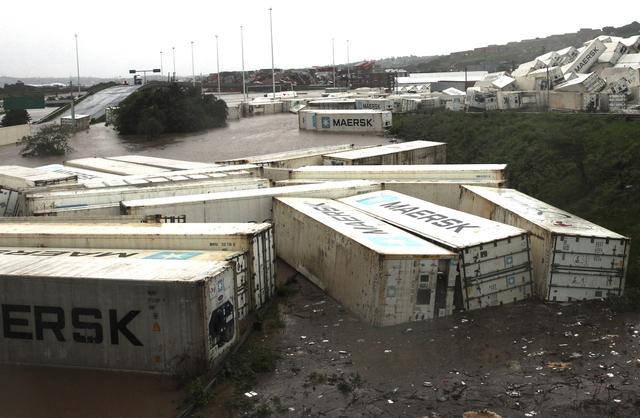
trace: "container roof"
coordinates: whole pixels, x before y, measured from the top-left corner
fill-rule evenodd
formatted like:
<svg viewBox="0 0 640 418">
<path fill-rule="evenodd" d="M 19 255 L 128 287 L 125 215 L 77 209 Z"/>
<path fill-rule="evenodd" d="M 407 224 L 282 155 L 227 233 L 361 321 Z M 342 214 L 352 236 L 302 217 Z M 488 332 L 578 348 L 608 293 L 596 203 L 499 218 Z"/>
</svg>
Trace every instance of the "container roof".
<svg viewBox="0 0 640 418">
<path fill-rule="evenodd" d="M 121 156 L 107 157 L 108 160 L 120 161 L 146 165 L 174 170 L 182 170 L 219 167 L 218 164 L 205 163 L 171 159 L 140 155 L 123 155 Z"/>
<path fill-rule="evenodd" d="M 146 174 L 156 174 L 168 171 L 168 169 L 120 161 L 109 160 L 105 158 L 93 157 L 83 158 L 66 161 L 64 165 L 75 167 L 84 168 L 92 170 L 101 171 L 113 174 L 125 175 Z"/>
<path fill-rule="evenodd" d="M 336 152 L 354 149 L 354 144 L 343 144 L 339 145 L 334 145 L 310 148 L 267 154 L 262 155 L 245 157 L 227 161 L 247 161 L 253 163 L 263 163 L 277 161 L 288 160 L 292 159 L 318 155 L 319 156 L 331 152 Z"/>
<path fill-rule="evenodd" d="M 227 269 L 230 264 L 220 260 L 220 254 L 214 256 L 201 251 L 150 251 L 128 250 L 62 249 L 20 248 L 0 248 L 0 280 L 5 276 L 19 276 L 25 279 L 31 277 L 35 279 L 45 277 L 139 281 L 170 281 L 175 282 L 203 280 L 207 277 L 217 275 Z"/>
<path fill-rule="evenodd" d="M 449 172 L 472 171 L 479 171 L 502 170 L 506 169 L 506 164 L 425 164 L 421 165 L 364 165 L 342 166 L 332 166 L 328 165 L 318 166 L 307 166 L 292 170 L 294 172 L 324 172 L 328 173 L 335 172 L 362 172 L 371 171 L 383 173 L 404 172 Z"/>
<path fill-rule="evenodd" d="M 166 197 L 123 201 L 121 204 L 126 207 L 138 207 L 180 204 L 197 203 L 207 201 L 248 198 L 257 197 L 280 196 L 291 194 L 336 189 L 344 189 L 377 185 L 380 183 L 364 180 L 347 180 L 345 181 L 333 181 L 314 184 L 244 190 L 210 193 L 170 197 Z"/>
<path fill-rule="evenodd" d="M 77 175 L 66 173 L 59 173 L 51 172 L 39 169 L 17 166 L 8 165 L 6 166 L 0 166 L 0 185 L 9 188 L 20 188 L 46 185 L 60 183 L 73 183 L 77 182 Z"/>
<path fill-rule="evenodd" d="M 404 80 L 403 76 L 398 78 L 403 80 L 405 83 L 424 83 L 444 81 L 465 81 L 465 77 L 468 82 L 478 81 L 485 77 L 488 73 L 487 71 L 467 71 L 465 76 L 465 71 L 461 71 L 457 72 L 444 72 L 422 73 L 412 73 L 408 78 L 414 81 Z"/>
<path fill-rule="evenodd" d="M 405 229 L 450 248 L 458 249 L 526 234 L 525 230 L 438 205 L 397 192 L 386 190 L 339 199 L 340 201 L 401 228 Z"/>
<path fill-rule="evenodd" d="M 292 208 L 333 229 L 379 254 L 398 256 L 406 255 L 411 256 L 419 255 L 451 258 L 456 257 L 452 252 L 414 236 L 391 225 L 376 219 L 343 203 L 328 199 L 310 198 L 278 198 L 277 201 Z"/>
<path fill-rule="evenodd" d="M 407 142 L 385 145 L 336 153 L 323 155 L 326 157 L 348 160 L 358 159 L 391 154 L 399 152 L 408 151 L 445 145 L 446 143 L 417 140 Z"/>
<path fill-rule="evenodd" d="M 463 187 L 489 201 L 510 211 L 551 232 L 564 234 L 622 239 L 625 237 L 546 203 L 513 189 L 472 186 L 464 185 Z"/>
</svg>

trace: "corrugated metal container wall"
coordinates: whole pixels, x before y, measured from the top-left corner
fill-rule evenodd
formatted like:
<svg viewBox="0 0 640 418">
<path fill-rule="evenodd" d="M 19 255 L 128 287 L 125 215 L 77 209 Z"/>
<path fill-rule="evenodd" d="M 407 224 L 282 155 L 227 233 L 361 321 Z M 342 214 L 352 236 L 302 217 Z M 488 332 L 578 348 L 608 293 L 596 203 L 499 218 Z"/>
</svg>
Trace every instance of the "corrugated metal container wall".
<svg viewBox="0 0 640 418">
<path fill-rule="evenodd" d="M 337 198 L 355 194 L 380 190 L 380 183 L 362 180 L 353 180 L 342 182 L 328 182 L 317 184 L 228 192 L 213 193 L 209 194 L 127 201 L 121 202 L 122 214 L 138 216 L 156 215 L 182 217 L 188 222 L 263 222 L 272 219 L 272 198 L 280 196 L 303 196 Z"/>
<path fill-rule="evenodd" d="M 543 299 L 553 301 L 570 301 L 602 298 L 611 295 L 621 295 L 623 292 L 630 245 L 628 238 L 606 229 L 512 189 L 498 189 L 463 185 L 460 200 L 460 210 L 528 230 L 531 235 L 531 248 L 535 295 Z"/>
<path fill-rule="evenodd" d="M 332 200 L 307 198 L 276 198 L 274 202 L 274 215 L 277 238 L 276 249 L 278 256 L 313 282 L 366 322 L 375 326 L 383 326 L 446 316 L 452 314 L 457 258 L 453 253 L 375 219 L 344 204 Z"/>
<path fill-rule="evenodd" d="M 436 164 L 434 165 L 378 165 L 368 166 L 364 165 L 354 166 L 310 166 L 297 169 L 291 171 L 291 179 L 316 179 L 333 180 L 362 179 L 388 181 L 395 180 L 473 180 L 477 181 L 482 180 L 506 180 L 506 164 Z"/>
<path fill-rule="evenodd" d="M 455 303 L 456 307 L 470 310 L 524 300 L 532 297 L 532 283 L 528 233 L 524 230 L 444 207 L 392 191 L 381 191 L 340 199 L 340 201 L 379 219 L 389 223 L 454 252 L 459 256 Z"/>
<path fill-rule="evenodd" d="M 209 260 L 205 252 L 172 253 L 173 259 L 166 259 L 168 252 L 119 250 L 115 251 L 60 249 L 19 249 L 1 248 L 0 253 L 0 297 L 4 335 L 0 342 L 0 360 L 6 363 L 91 368 L 187 375 L 200 373 L 229 350 L 236 340 L 236 326 L 234 302 L 234 274 L 231 264 Z"/>
<path fill-rule="evenodd" d="M 406 142 L 343 152 L 327 154 L 323 156 L 324 165 L 406 165 L 429 164 L 444 164 L 446 161 L 446 143 L 426 141 L 411 141 Z"/>
<path fill-rule="evenodd" d="M 114 224 L 51 223 L 46 225 L 35 224 L 2 223 L 0 227 L 0 242 L 5 246 L 40 247 L 100 248 L 125 248 L 136 249 L 218 251 L 249 252 L 249 280 L 251 292 L 249 303 L 251 311 L 259 309 L 272 297 L 275 291 L 275 253 L 273 231 L 270 224 L 238 224 L 234 223 L 216 224 L 173 224 L 169 223 L 151 224 L 138 223 Z"/>
<path fill-rule="evenodd" d="M 460 198 L 460 186 L 464 184 L 491 187 L 503 187 L 506 183 L 501 180 L 487 180 L 469 181 L 465 180 L 457 181 L 396 181 L 384 182 L 382 186 L 384 190 L 391 190 L 446 207 L 458 210 Z"/>
<path fill-rule="evenodd" d="M 25 214 L 29 215 L 35 212 L 56 208 L 65 208 L 77 206 L 84 206 L 109 203 L 118 203 L 123 200 L 142 199 L 156 197 L 166 197 L 217 192 L 225 191 L 266 188 L 271 185 L 267 179 L 241 178 L 233 178 L 220 181 L 213 180 L 209 181 L 182 182 L 175 184 L 146 185 L 136 187 L 132 186 L 81 190 L 59 191 L 44 193 L 26 194 L 25 201 Z"/>
</svg>

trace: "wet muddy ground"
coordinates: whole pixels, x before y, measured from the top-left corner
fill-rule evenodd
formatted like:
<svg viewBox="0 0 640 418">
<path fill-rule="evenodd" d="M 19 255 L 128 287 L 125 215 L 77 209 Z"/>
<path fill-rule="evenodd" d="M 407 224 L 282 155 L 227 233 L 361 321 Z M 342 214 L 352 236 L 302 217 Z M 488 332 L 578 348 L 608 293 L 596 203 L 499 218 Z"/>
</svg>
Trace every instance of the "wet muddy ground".
<svg viewBox="0 0 640 418">
<path fill-rule="evenodd" d="M 74 151 L 64 156 L 25 158 L 20 156 L 18 146 L 12 145 L 0 146 L 0 165 L 19 165 L 33 167 L 47 164 L 60 163 L 65 160 L 88 157 L 103 157 L 127 154 L 136 154 L 193 161 L 208 162 L 306 148 L 340 144 L 373 145 L 388 143 L 387 139 L 379 136 L 354 134 L 330 134 L 299 130 L 297 115 L 289 113 L 244 118 L 238 121 L 229 121 L 226 127 L 208 130 L 200 133 L 175 135 L 166 135 L 150 142 L 141 137 L 121 136 L 110 126 L 102 124 L 91 125 L 89 130 L 75 134 L 69 141 Z"/>
<path fill-rule="evenodd" d="M 279 301 L 284 328 L 251 336 L 248 346 L 269 346 L 278 356 L 274 372 L 260 375 L 258 383 L 249 390 L 258 394 L 250 398 L 234 390 L 232 383 L 217 385 L 210 406 L 196 412 L 195 416 L 210 417 L 256 416 L 353 417 L 461 417 L 465 411 L 486 409 L 506 417 L 637 417 L 640 409 L 640 318 L 638 314 L 613 314 L 603 303 L 549 304 L 533 302 L 459 313 L 450 318 L 382 328 L 373 328 L 361 322 L 299 275 L 289 289 L 294 294 Z M 240 409 L 229 409 L 232 404 Z"/>
</svg>

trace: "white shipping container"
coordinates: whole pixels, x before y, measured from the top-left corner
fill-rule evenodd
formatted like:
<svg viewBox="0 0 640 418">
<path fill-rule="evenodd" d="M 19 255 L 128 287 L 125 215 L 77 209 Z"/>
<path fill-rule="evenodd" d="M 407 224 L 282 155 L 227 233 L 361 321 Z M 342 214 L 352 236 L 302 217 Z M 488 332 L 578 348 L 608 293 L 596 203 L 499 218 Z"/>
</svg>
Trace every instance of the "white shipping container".
<svg viewBox="0 0 640 418">
<path fill-rule="evenodd" d="M 370 98 L 366 99 L 355 99 L 355 108 L 359 110 L 371 110 L 394 111 L 394 106 L 393 101 L 388 99 L 382 98 Z"/>
<path fill-rule="evenodd" d="M 565 73 L 572 72 L 578 74 L 587 73 L 593 64 L 597 63 L 599 57 L 605 52 L 606 48 L 604 44 L 599 39 L 594 39 L 585 47 L 568 67 Z"/>
<path fill-rule="evenodd" d="M 125 162 L 121 161 L 109 160 L 105 158 L 93 157 L 64 161 L 64 165 L 74 167 L 113 174 L 120 175 L 145 175 L 162 173 L 170 170 L 163 168 Z"/>
<path fill-rule="evenodd" d="M 335 180 L 358 179 L 385 180 L 383 181 L 399 180 L 506 180 L 506 164 L 435 164 L 433 165 L 384 165 L 324 166 L 311 166 L 303 167 L 291 171 L 291 179 L 314 179 Z"/>
<path fill-rule="evenodd" d="M 0 189 L 5 189 L 19 191 L 26 188 L 68 183 L 77 183 L 77 175 L 64 173 L 53 173 L 48 171 L 25 167 L 8 165 L 10 166 L 0 166 Z"/>
<path fill-rule="evenodd" d="M 323 155 L 324 165 L 405 165 L 428 164 L 444 164 L 446 161 L 446 143 L 419 140 L 379 146 L 328 154 Z"/>
<path fill-rule="evenodd" d="M 448 181 L 442 180 L 440 181 L 392 181 L 382 183 L 383 190 L 388 190 L 398 192 L 442 206 L 458 210 L 460 190 L 460 185 L 473 185 L 489 187 L 504 187 L 506 182 L 499 180 L 459 181 Z"/>
<path fill-rule="evenodd" d="M 206 252 L 58 249 L 0 248 L 0 301 L 2 308 L 3 337 L 0 341 L 0 360 L 5 363 L 74 367 L 173 374 L 200 374 L 203 369 L 216 363 L 233 345 L 237 338 L 234 299 L 234 271 L 230 264 L 209 259 Z"/>
<path fill-rule="evenodd" d="M 471 310 L 529 299 L 532 295 L 532 284 L 528 232 L 522 229 L 499 223 L 441 206 L 392 191 L 381 191 L 340 199 L 340 201 L 392 225 L 399 227 L 458 254 L 458 275 L 456 285 L 456 294 L 454 300 L 458 302 L 457 307 Z"/>
<path fill-rule="evenodd" d="M 368 132 L 381 133 L 392 126 L 392 114 L 388 111 L 360 110 L 305 110 L 299 111 L 299 129 L 315 130 L 322 132 Z"/>
<path fill-rule="evenodd" d="M 3 246 L 28 247 L 110 248 L 148 249 L 167 250 L 228 251 L 249 253 L 249 263 L 250 311 L 259 310 L 275 293 L 275 255 L 272 229 L 270 224 L 244 224 L 232 223 L 218 224 L 126 223 L 121 224 L 109 223 L 82 224 L 74 222 L 70 223 L 28 224 L 0 223 L 0 240 Z"/>
<path fill-rule="evenodd" d="M 25 199 L 25 215 L 56 208 L 65 208 L 110 203 L 118 203 L 123 200 L 140 199 L 155 197 L 164 197 L 217 192 L 222 191 L 252 189 L 269 187 L 269 181 L 265 179 L 245 178 L 234 178 L 221 181 L 214 180 L 208 181 L 186 181 L 178 183 L 147 184 L 136 187 L 132 186 L 90 189 L 55 191 L 42 193 L 26 194 Z"/>
<path fill-rule="evenodd" d="M 322 155 L 334 152 L 348 151 L 354 149 L 354 144 L 343 144 L 339 145 L 333 145 L 320 147 L 308 148 L 277 153 L 268 154 L 223 161 L 219 162 L 222 164 L 253 164 L 277 168 L 297 168 L 308 165 L 318 165 L 322 164 Z"/>
<path fill-rule="evenodd" d="M 122 155 L 124 156 L 106 157 L 109 160 L 127 162 L 172 170 L 184 170 L 209 168 L 218 167 L 219 165 L 215 164 L 172 159 L 162 158 L 140 155 Z"/>
<path fill-rule="evenodd" d="M 77 183 L 84 183 L 86 182 L 104 179 L 121 179 L 123 176 L 101 172 L 97 171 L 65 166 L 60 164 L 52 164 L 39 167 L 36 169 L 60 174 L 73 176 L 74 174 L 77 178 Z"/>
<path fill-rule="evenodd" d="M 142 217 L 155 215 L 181 217 L 187 222 L 265 222 L 272 219 L 272 198 L 282 196 L 303 196 L 337 198 L 362 193 L 381 190 L 380 184 L 371 181 L 359 180 L 350 181 L 326 182 L 325 183 L 284 187 L 193 195 L 126 201 L 121 202 L 122 214 L 131 215 Z"/>
<path fill-rule="evenodd" d="M 44 216 L 49 217 L 56 217 L 75 218 L 79 219 L 83 218 L 100 217 L 116 217 L 121 215 L 120 202 L 115 203 L 97 204 L 93 205 L 53 208 L 35 211 L 31 214 L 40 217 Z"/>
<path fill-rule="evenodd" d="M 313 282 L 366 322 L 375 326 L 383 326 L 447 316 L 452 313 L 457 257 L 451 252 L 375 219 L 342 203 L 326 199 L 300 198 L 276 198 L 274 202 L 274 227 L 277 232 L 276 249 L 278 256 Z"/>
<path fill-rule="evenodd" d="M 501 189 L 473 186 L 462 186 L 460 198 L 460 210 L 489 219 L 518 227 L 529 231 L 531 238 L 531 249 L 534 285 L 534 293 L 540 298 L 551 301 L 569 301 L 604 298 L 610 295 L 621 295 L 623 292 L 630 245 L 629 239 L 513 189 Z"/>
</svg>

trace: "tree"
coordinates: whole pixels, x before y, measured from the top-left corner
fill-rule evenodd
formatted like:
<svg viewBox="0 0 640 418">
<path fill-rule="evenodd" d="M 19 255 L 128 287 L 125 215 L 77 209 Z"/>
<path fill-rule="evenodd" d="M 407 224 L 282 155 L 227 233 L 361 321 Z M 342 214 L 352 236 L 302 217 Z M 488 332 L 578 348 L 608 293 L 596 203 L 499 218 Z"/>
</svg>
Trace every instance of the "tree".
<svg viewBox="0 0 640 418">
<path fill-rule="evenodd" d="M 16 145 L 23 147 L 20 152 L 22 156 L 57 155 L 62 155 L 74 149 L 68 144 L 68 140 L 72 131 L 67 127 L 59 125 L 50 125 L 42 128 L 36 133 L 32 135 L 23 137 Z"/>
<path fill-rule="evenodd" d="M 131 95 L 120 104 L 116 114 L 115 127 L 120 134 L 130 134 L 143 135 L 148 138 L 152 138 L 162 133 L 185 133 L 223 126 L 226 122 L 227 112 L 227 107 L 225 102 L 211 95 L 202 95 L 199 88 L 189 85 L 174 83 L 168 86 L 161 86 L 153 88 L 147 88 Z"/>
<path fill-rule="evenodd" d="M 8 110 L 2 120 L 2 126 L 6 127 L 26 124 L 30 122 L 31 118 L 27 111 L 22 109 Z"/>
</svg>

